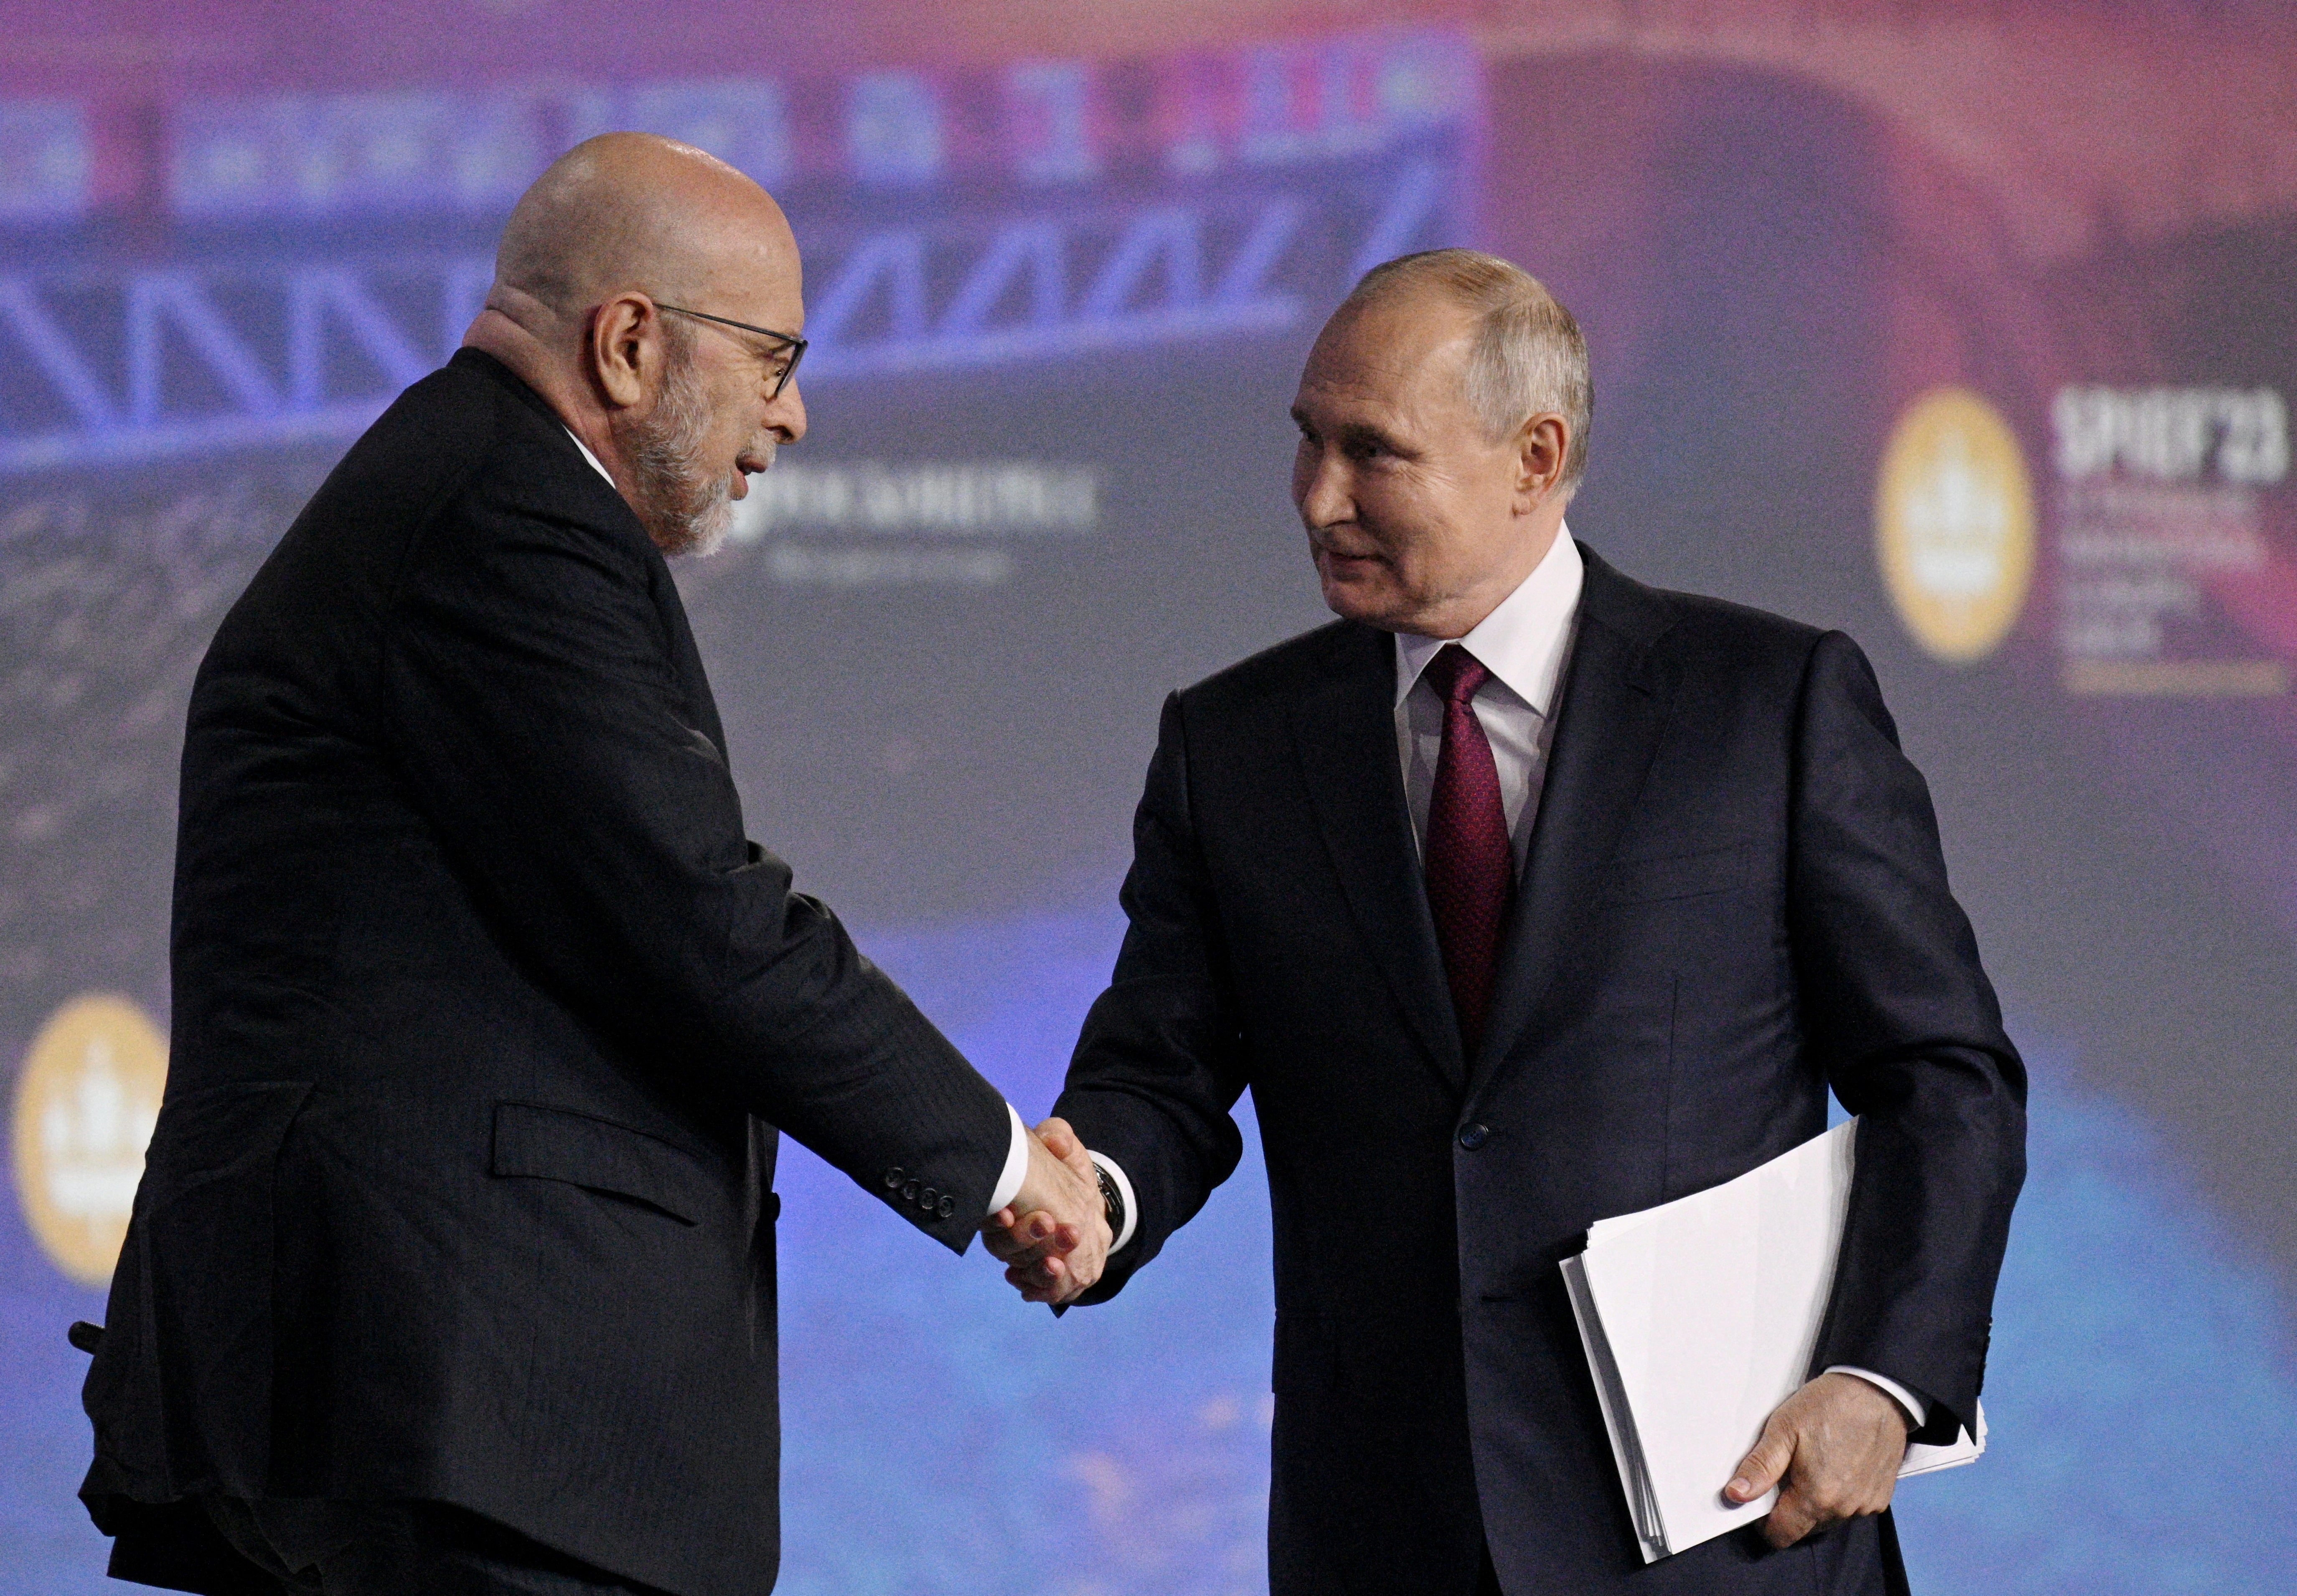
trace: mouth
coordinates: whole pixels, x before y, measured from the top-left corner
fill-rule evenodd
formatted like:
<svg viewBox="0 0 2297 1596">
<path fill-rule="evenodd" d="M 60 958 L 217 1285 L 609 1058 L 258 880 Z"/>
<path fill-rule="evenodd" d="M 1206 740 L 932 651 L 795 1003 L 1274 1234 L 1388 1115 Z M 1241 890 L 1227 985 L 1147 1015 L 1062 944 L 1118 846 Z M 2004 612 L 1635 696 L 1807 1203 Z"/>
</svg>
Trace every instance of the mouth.
<svg viewBox="0 0 2297 1596">
<path fill-rule="evenodd" d="M 1348 551 L 1320 542 L 1315 545 L 1315 555 L 1333 575 L 1347 575 L 1359 573 L 1386 564 L 1378 553 Z"/>
<path fill-rule="evenodd" d="M 773 468 L 778 451 L 778 441 L 770 435 L 762 435 L 737 457 L 736 466 L 737 475 L 746 477 L 762 473 Z"/>
</svg>

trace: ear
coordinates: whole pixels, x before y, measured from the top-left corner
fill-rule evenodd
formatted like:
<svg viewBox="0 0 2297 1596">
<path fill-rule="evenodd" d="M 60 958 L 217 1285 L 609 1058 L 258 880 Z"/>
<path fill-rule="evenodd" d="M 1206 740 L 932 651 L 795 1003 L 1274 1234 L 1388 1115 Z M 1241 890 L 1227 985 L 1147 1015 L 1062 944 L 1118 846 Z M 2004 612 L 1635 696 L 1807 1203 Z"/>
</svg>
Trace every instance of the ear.
<svg viewBox="0 0 2297 1596">
<path fill-rule="evenodd" d="M 590 316 L 585 353 L 592 378 L 609 407 L 622 409 L 639 406 L 657 388 L 666 355 L 659 311 L 645 295 L 630 291 L 607 300 Z"/>
<path fill-rule="evenodd" d="M 1528 510 L 1549 498 L 1561 482 L 1567 466 L 1570 441 L 1569 424 L 1566 417 L 1555 413 L 1541 413 L 1529 417 L 1517 436 L 1516 500 L 1519 510 Z"/>
</svg>

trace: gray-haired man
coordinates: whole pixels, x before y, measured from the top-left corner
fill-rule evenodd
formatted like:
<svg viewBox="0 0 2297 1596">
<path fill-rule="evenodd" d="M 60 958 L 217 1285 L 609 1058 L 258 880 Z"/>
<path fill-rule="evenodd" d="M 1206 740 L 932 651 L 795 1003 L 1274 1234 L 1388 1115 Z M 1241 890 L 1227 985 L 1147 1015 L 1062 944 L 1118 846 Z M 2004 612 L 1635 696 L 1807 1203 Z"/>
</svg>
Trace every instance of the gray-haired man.
<svg viewBox="0 0 2297 1596">
<path fill-rule="evenodd" d="M 1946 876 L 1925 785 L 1902 754 L 1868 664 L 1849 638 L 1717 601 L 1644 588 L 1574 541 L 1562 519 L 1584 466 L 1592 406 L 1585 344 L 1569 314 L 1529 276 L 1491 256 L 1445 250 L 1377 267 L 1322 330 L 1299 385 L 1294 494 L 1333 623 L 1171 696 L 1137 819 L 1124 951 L 1085 1026 L 1050 1137 L 1080 1136 L 1126 1193 L 1126 1217 L 1099 1286 L 1023 1257 L 1009 1273 L 1029 1296 L 1093 1303 L 1116 1294 L 1238 1162 L 1234 1099 L 1252 1089 L 1270 1177 L 1277 1279 L 1271 1583 L 1278 1592 L 1880 1592 L 1906 1587 L 1886 1504 L 1909 1434 L 1946 1440 L 1974 1419 L 1993 1290 L 2022 1168 L 2024 1074 Z M 1817 1367 L 1721 1491 L 1745 1501 L 1784 1482 L 1767 1524 L 1642 1567 L 1557 1265 L 1590 1223 L 1725 1181 L 1823 1130 L 1829 1088 L 1864 1118 L 1848 1233 Z"/>
</svg>

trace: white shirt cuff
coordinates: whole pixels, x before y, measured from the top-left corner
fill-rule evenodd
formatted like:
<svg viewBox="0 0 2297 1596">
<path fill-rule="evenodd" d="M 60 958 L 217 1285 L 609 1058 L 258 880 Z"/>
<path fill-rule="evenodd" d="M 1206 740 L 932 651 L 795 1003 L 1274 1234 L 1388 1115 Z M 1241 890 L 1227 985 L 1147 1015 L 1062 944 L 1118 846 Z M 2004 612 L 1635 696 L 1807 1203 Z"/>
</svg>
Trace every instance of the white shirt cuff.
<svg viewBox="0 0 2297 1596">
<path fill-rule="evenodd" d="M 1901 1385 L 1873 1371 L 1853 1366 L 1840 1365 L 1829 1367 L 1824 1372 L 1848 1374 L 1862 1379 L 1877 1387 L 1893 1399 L 1908 1414 L 1914 1430 L 1922 1429 L 1927 1422 L 1928 1404 Z"/>
<path fill-rule="evenodd" d="M 1011 1135 L 1009 1153 L 985 1213 L 992 1215 L 1011 1203 L 1020 1191 L 1025 1179 L 1029 1158 L 1029 1131 L 1017 1112 L 1009 1102 Z"/>
<path fill-rule="evenodd" d="M 1114 1238 L 1109 1250 L 1112 1254 L 1120 1249 L 1131 1239 L 1137 1227 L 1139 1211 L 1133 1190 L 1124 1171 L 1113 1160 L 1099 1153 L 1088 1150 L 1088 1155 L 1095 1164 L 1108 1174 L 1116 1187 L 1124 1207 L 1124 1222 L 1120 1234 Z"/>
</svg>

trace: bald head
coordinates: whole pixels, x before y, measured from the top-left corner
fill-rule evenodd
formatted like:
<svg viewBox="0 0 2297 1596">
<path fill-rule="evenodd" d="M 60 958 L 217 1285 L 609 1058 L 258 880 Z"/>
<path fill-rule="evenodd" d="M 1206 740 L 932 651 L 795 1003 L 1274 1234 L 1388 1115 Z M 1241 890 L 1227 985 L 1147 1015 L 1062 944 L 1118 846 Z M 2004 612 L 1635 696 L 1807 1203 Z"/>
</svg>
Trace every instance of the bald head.
<svg viewBox="0 0 2297 1596">
<path fill-rule="evenodd" d="M 778 448 L 803 436 L 805 414 L 794 376 L 804 322 L 797 244 L 778 204 L 756 184 L 734 168 L 695 147 L 651 135 L 616 132 L 585 141 L 553 163 L 517 202 L 499 243 L 495 281 L 464 342 L 498 358 L 539 394 L 605 468 L 658 546 L 669 553 L 706 552 L 720 539 L 751 474 L 769 468 Z"/>
<path fill-rule="evenodd" d="M 500 297 L 506 310 L 524 300 L 561 317 L 577 317 L 621 291 L 637 288 L 661 301 L 685 304 L 754 291 L 759 283 L 786 276 L 794 289 L 800 276 L 796 243 L 779 207 L 762 187 L 733 167 L 692 146 L 651 134 L 604 134 L 574 147 L 552 164 L 517 202 L 500 239 L 491 308 Z"/>
</svg>

